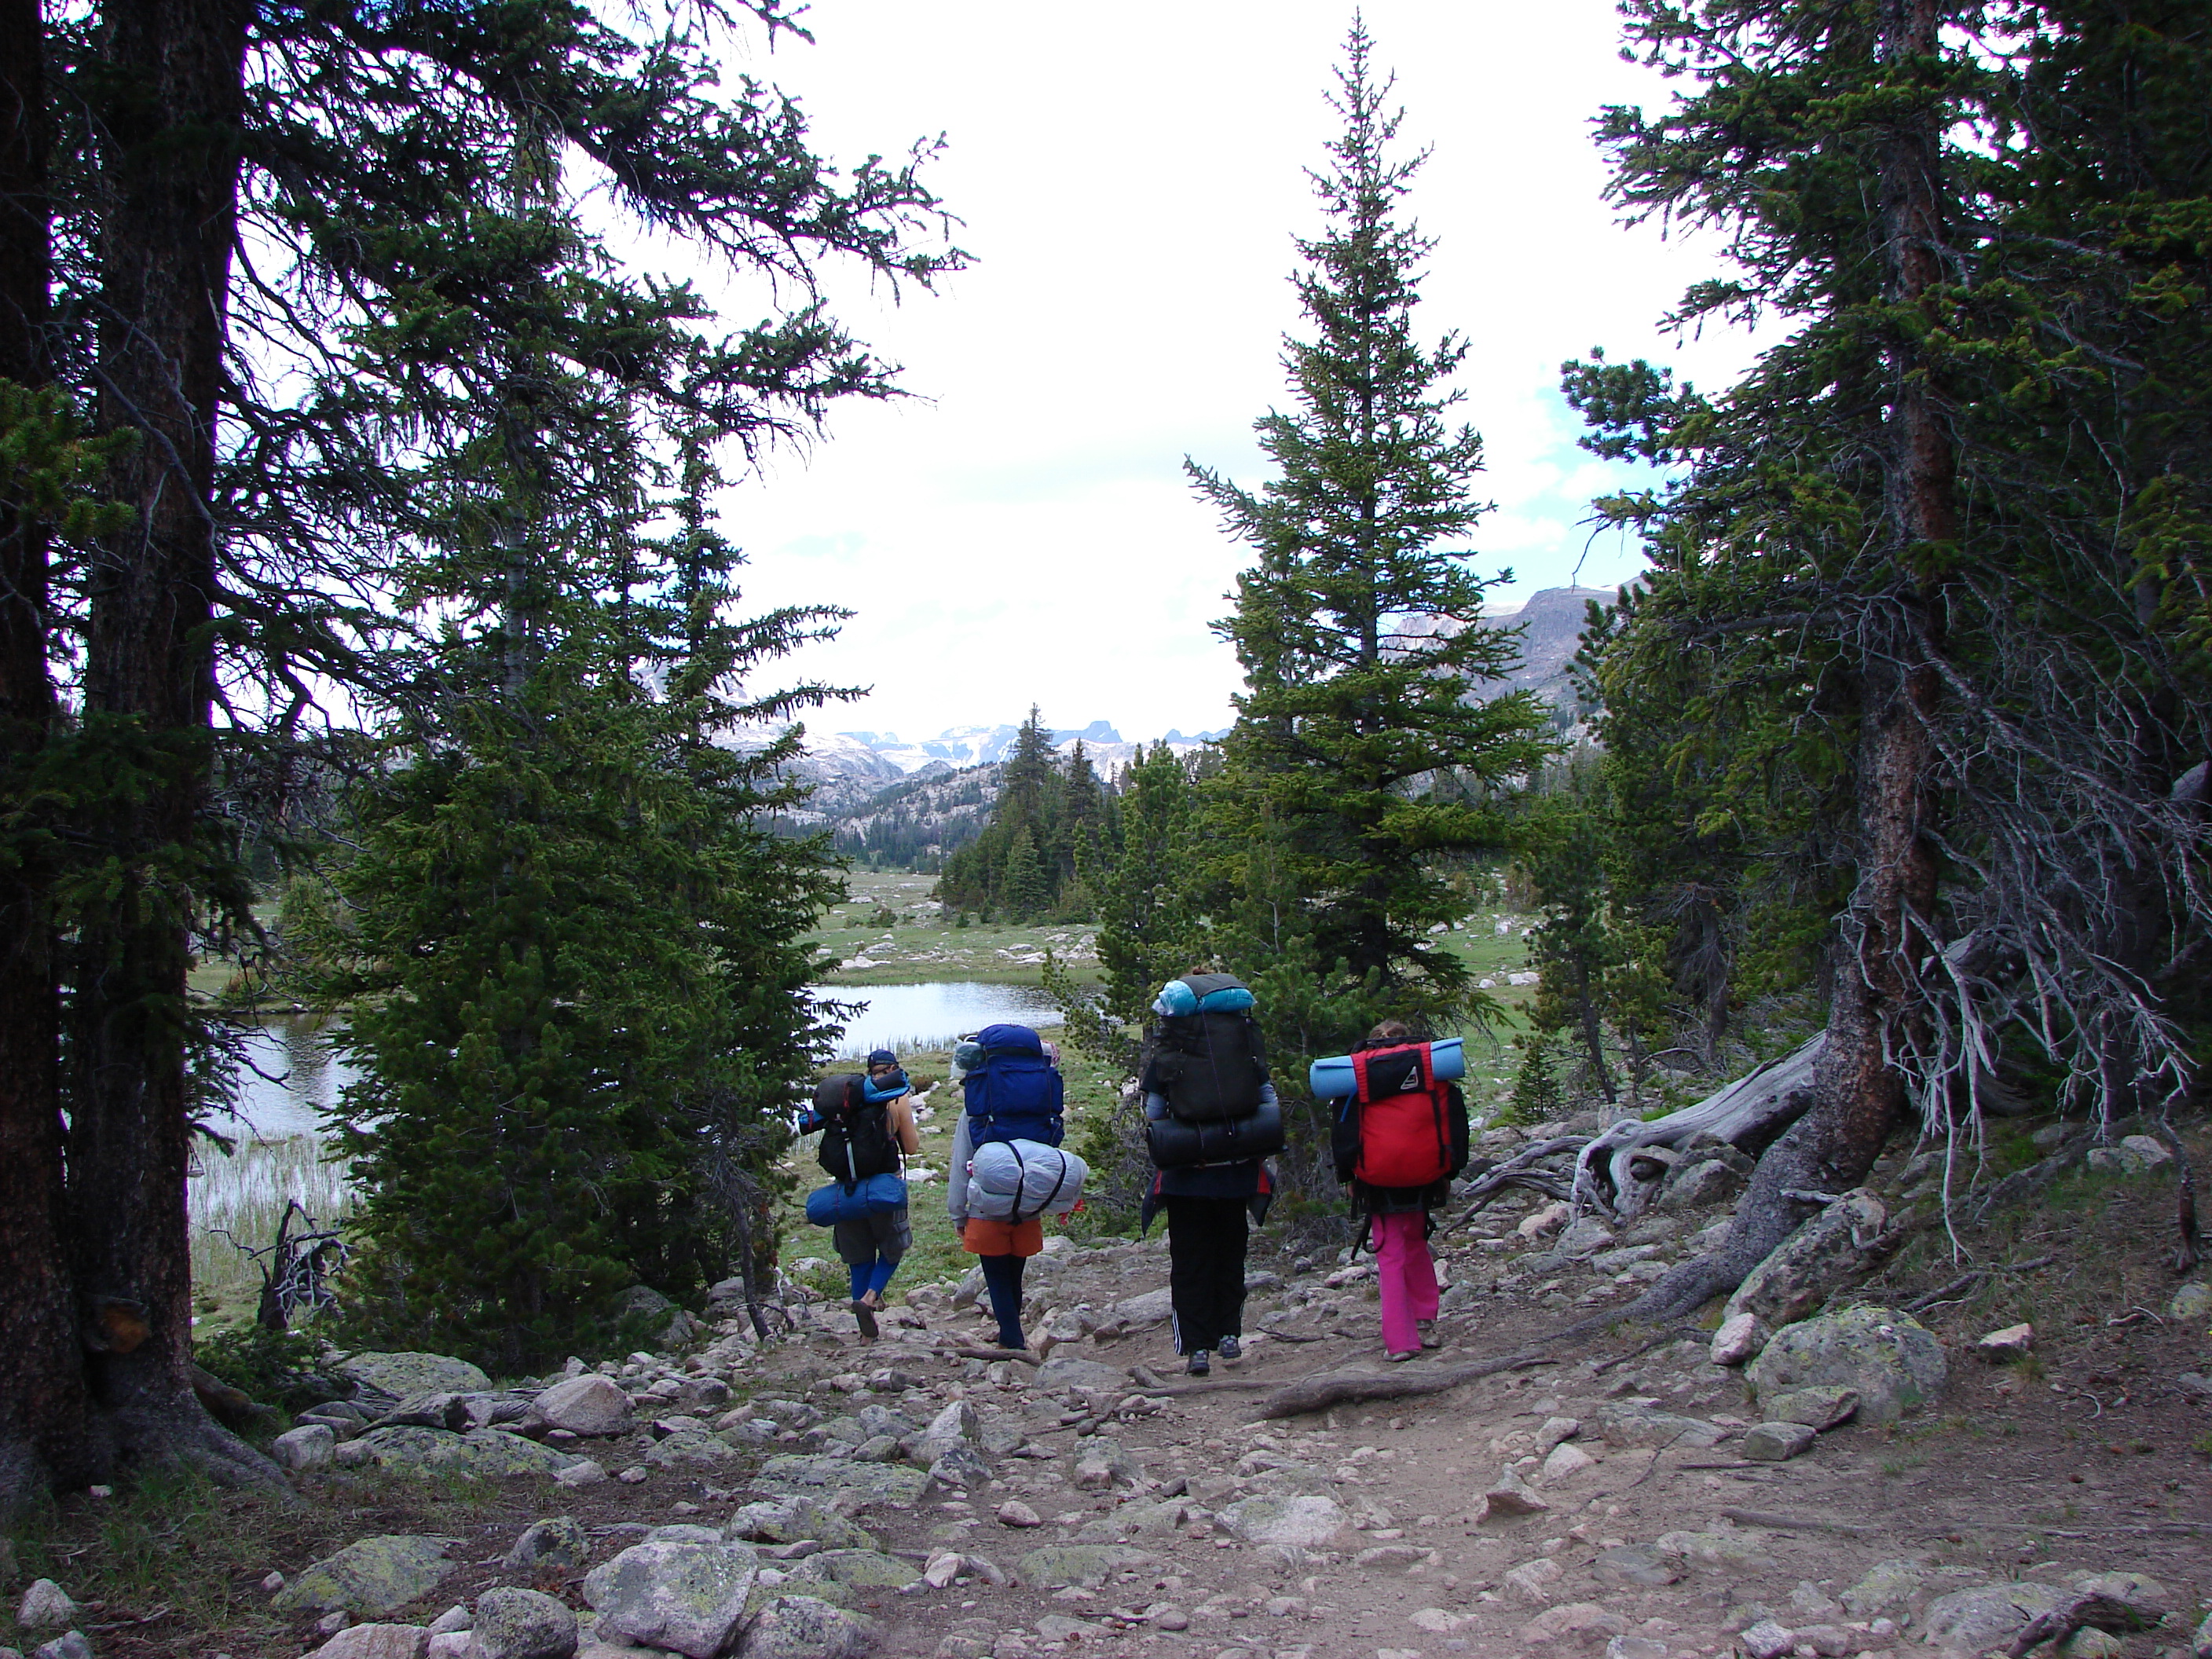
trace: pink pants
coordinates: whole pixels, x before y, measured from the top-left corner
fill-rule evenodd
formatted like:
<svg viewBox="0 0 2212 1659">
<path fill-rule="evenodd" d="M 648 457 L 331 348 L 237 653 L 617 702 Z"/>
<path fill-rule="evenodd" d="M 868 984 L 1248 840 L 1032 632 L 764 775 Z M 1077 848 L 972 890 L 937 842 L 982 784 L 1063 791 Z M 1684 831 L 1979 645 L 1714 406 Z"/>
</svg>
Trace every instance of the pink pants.
<svg viewBox="0 0 2212 1659">
<path fill-rule="evenodd" d="M 1370 1239 L 1377 1262 L 1382 1336 L 1386 1351 L 1395 1353 L 1416 1350 L 1421 1346 L 1416 1322 L 1434 1319 L 1438 1312 L 1438 1288 L 1434 1264 L 1425 1241 L 1425 1218 L 1419 1211 L 1372 1216 Z"/>
</svg>

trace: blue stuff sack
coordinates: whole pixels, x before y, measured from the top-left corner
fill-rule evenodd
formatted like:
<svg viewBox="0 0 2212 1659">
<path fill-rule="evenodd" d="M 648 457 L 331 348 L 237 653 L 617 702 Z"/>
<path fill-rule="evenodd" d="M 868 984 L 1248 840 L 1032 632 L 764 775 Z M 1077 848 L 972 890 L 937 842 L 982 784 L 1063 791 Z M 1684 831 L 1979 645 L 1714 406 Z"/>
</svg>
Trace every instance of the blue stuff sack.
<svg viewBox="0 0 2212 1659">
<path fill-rule="evenodd" d="M 861 1219 L 894 1211 L 908 1202 L 907 1183 L 901 1176 L 888 1172 L 871 1176 L 856 1183 L 831 1182 L 810 1194 L 805 1205 L 806 1218 L 812 1224 L 828 1228 L 843 1221 Z"/>
<path fill-rule="evenodd" d="M 1041 1039 L 1032 1029 L 1009 1023 L 986 1026 L 976 1039 L 985 1053 L 981 1065 L 961 1079 L 972 1146 L 1024 1139 L 1057 1147 L 1064 1136 L 1064 1084 L 1060 1073 L 1045 1057 Z"/>
</svg>

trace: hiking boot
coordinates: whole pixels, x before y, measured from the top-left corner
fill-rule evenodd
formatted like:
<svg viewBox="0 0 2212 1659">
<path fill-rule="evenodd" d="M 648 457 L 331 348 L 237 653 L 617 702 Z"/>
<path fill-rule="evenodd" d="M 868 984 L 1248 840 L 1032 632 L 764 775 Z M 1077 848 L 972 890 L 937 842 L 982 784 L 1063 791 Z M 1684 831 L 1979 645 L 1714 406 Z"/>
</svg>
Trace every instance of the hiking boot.
<svg viewBox="0 0 2212 1659">
<path fill-rule="evenodd" d="M 1410 1361 L 1419 1357 L 1419 1349 L 1405 1351 L 1388 1352 L 1385 1356 L 1386 1361 L 1391 1363 L 1401 1363 Z"/>
<path fill-rule="evenodd" d="M 1240 1360 L 1243 1356 L 1240 1340 L 1237 1336 L 1228 1335 L 1221 1338 L 1217 1352 L 1224 1361 L 1233 1362 Z"/>
<path fill-rule="evenodd" d="M 1418 1327 L 1420 1346 L 1425 1349 L 1433 1349 L 1440 1347 L 1442 1340 L 1436 1328 L 1436 1322 L 1432 1321 L 1419 1322 Z"/>
<path fill-rule="evenodd" d="M 1206 1376 L 1211 1374 L 1211 1364 L 1207 1351 L 1199 1350 L 1190 1353 L 1186 1368 L 1188 1375 L 1196 1376 Z"/>
<path fill-rule="evenodd" d="M 850 1305 L 858 1322 L 860 1329 L 865 1339 L 872 1341 L 878 1340 L 879 1330 L 874 1310 L 866 1300 L 854 1300 Z"/>
</svg>

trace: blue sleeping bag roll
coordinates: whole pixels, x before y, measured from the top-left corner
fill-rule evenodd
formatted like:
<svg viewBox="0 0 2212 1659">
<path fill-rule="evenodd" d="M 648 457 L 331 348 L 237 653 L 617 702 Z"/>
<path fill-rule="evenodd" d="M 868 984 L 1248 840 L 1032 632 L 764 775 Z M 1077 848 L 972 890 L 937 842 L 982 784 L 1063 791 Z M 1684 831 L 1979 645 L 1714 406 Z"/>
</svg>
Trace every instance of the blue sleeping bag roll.
<svg viewBox="0 0 2212 1659">
<path fill-rule="evenodd" d="M 868 1176 L 855 1183 L 830 1182 L 810 1194 L 805 1203 L 805 1216 L 810 1224 L 829 1228 L 842 1221 L 859 1219 L 894 1211 L 908 1201 L 907 1182 L 896 1173 L 884 1172 Z"/>
<path fill-rule="evenodd" d="M 1309 1083 L 1310 1091 L 1316 1098 L 1333 1099 L 1347 1097 L 1357 1092 L 1357 1079 L 1352 1060 L 1348 1055 L 1318 1059 L 1310 1066 Z M 1433 1075 L 1439 1080 L 1458 1080 L 1465 1076 L 1465 1062 L 1462 1038 L 1440 1040 L 1430 1045 Z"/>
</svg>

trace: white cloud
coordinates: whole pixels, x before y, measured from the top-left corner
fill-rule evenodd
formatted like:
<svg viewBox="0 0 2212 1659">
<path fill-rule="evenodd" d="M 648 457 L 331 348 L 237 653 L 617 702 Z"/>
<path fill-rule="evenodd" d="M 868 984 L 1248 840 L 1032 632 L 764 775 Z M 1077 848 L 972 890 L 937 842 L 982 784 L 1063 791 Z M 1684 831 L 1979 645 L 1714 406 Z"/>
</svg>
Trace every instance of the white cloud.
<svg viewBox="0 0 2212 1659">
<path fill-rule="evenodd" d="M 1320 165 L 1334 121 L 1322 102 L 1350 9 L 1299 0 L 1230 0 L 1136 12 L 993 3 L 933 9 L 886 0 L 831 0 L 809 15 L 819 44 L 782 48 L 745 66 L 804 99 L 823 148 L 849 159 L 943 130 L 951 149 L 929 172 L 980 263 L 933 296 L 835 289 L 848 324 L 906 368 L 906 386 L 928 401 L 838 410 L 832 441 L 729 492 L 724 525 L 754 559 L 746 587 L 755 604 L 834 600 L 859 612 L 838 643 L 809 649 L 799 671 L 876 687 L 870 699 L 817 723 L 915 733 L 1017 718 L 1034 699 L 1056 725 L 1108 718 L 1133 737 L 1224 724 L 1237 667 L 1210 629 L 1243 558 L 1182 476 L 1185 453 L 1251 484 L 1264 477 L 1249 424 L 1284 397 L 1279 337 L 1295 324 L 1291 237 L 1320 224 L 1303 168 Z M 1663 97 L 1657 78 L 1618 59 L 1610 0 L 1571 0 L 1540 8 L 1370 0 L 1365 17 L 1407 107 L 1406 143 L 1434 146 L 1410 206 L 1438 245 L 1425 288 L 1425 330 L 1469 339 L 1462 416 L 1485 434 L 1494 513 L 1472 538 L 1482 573 L 1510 564 L 1516 588 L 1622 580 L 1638 568 L 1632 548 L 1581 526 L 1589 495 L 1622 476 L 1574 447 L 1577 422 L 1557 394 L 1558 363 L 1602 343 L 1611 356 L 1661 356 L 1715 383 L 1749 355 L 1741 338 L 1709 338 L 1679 352 L 1653 323 L 1711 262 L 1711 249 L 1616 225 L 1587 124 L 1601 103 Z"/>
</svg>

